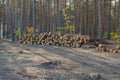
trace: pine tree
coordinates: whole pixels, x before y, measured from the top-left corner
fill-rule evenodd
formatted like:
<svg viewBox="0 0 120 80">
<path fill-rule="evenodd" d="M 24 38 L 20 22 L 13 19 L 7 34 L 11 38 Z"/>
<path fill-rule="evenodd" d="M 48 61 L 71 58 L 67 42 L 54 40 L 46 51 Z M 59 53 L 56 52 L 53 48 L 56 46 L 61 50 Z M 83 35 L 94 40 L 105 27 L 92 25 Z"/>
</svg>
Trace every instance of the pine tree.
<svg viewBox="0 0 120 80">
<path fill-rule="evenodd" d="M 103 43 L 103 29 L 102 16 L 102 0 L 98 0 L 98 10 L 99 22 L 99 27 L 100 33 L 99 34 L 100 38 L 99 39 L 99 43 Z"/>
</svg>

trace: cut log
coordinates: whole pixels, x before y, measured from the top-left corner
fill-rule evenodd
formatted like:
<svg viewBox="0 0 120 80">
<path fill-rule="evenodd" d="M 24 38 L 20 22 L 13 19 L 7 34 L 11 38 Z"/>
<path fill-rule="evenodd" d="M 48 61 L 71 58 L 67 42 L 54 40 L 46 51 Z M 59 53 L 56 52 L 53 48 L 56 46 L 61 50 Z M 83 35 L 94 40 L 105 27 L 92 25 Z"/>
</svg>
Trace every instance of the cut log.
<svg viewBox="0 0 120 80">
<path fill-rule="evenodd" d="M 64 34 L 59 33 L 59 34 L 54 33 L 50 32 L 48 33 L 42 33 L 38 35 L 35 35 L 29 34 L 25 36 L 24 36 L 20 42 L 20 43 L 29 44 L 42 45 L 40 44 L 46 45 L 44 44 L 51 45 L 63 46 L 70 47 L 81 47 L 83 44 L 88 45 L 96 45 L 95 41 L 94 39 L 93 41 L 94 37 L 91 37 L 87 35 L 78 35 Z"/>
<path fill-rule="evenodd" d="M 113 53 L 119 53 L 120 47 L 119 45 L 115 45 L 103 44 L 99 44 L 97 48 L 96 49 L 96 50 L 101 51 L 105 51 Z"/>
<path fill-rule="evenodd" d="M 120 50 L 120 45 L 117 45 L 116 48 L 118 50 Z"/>
</svg>

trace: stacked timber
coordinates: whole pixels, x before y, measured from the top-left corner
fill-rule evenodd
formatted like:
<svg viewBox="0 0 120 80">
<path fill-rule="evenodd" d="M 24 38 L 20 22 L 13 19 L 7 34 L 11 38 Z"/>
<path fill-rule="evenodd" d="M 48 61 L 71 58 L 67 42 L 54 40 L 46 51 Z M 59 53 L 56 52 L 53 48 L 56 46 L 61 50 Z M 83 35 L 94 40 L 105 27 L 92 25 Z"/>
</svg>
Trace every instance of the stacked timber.
<svg viewBox="0 0 120 80">
<path fill-rule="evenodd" d="M 54 45 L 58 46 L 73 47 L 81 47 L 82 45 L 86 46 L 84 45 L 95 46 L 96 46 L 96 43 L 98 39 L 94 37 L 87 35 L 79 35 L 65 34 L 60 33 L 58 34 L 50 32 L 48 33 L 42 33 L 38 35 L 30 35 L 30 34 L 23 37 L 21 41 L 19 42 L 23 44 L 28 44 L 43 45 Z"/>
<path fill-rule="evenodd" d="M 99 44 L 97 48 L 95 49 L 99 51 L 104 51 L 114 53 L 120 53 L 120 45 L 115 45 L 103 44 Z"/>
</svg>

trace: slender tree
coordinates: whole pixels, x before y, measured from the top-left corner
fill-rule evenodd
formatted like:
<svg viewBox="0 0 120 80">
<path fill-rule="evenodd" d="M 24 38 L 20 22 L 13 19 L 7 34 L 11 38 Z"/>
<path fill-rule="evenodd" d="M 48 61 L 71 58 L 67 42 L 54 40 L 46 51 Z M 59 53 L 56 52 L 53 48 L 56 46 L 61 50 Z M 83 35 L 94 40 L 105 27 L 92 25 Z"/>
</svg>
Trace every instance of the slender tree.
<svg viewBox="0 0 120 80">
<path fill-rule="evenodd" d="M 23 0 L 21 0 L 20 3 L 20 34 L 19 38 L 20 40 L 23 35 Z"/>
<path fill-rule="evenodd" d="M 103 26 L 105 31 L 107 32 L 108 27 L 107 29 L 108 23 L 108 0 L 104 0 L 103 3 L 103 9 L 102 7 L 103 11 L 102 9 L 103 21 Z"/>
<path fill-rule="evenodd" d="M 84 21 L 85 21 L 84 18 L 84 1 L 82 0 L 80 2 L 81 7 L 80 5 L 80 7 L 81 11 L 80 9 L 80 30 L 81 34 L 84 34 L 85 32 Z"/>
<path fill-rule="evenodd" d="M 94 23 L 93 34 L 96 38 L 98 33 L 97 22 L 97 2 L 98 4 L 97 0 L 94 0 Z"/>
<path fill-rule="evenodd" d="M 39 13 L 39 25 L 40 29 L 39 27 L 40 31 L 39 29 L 40 33 L 43 32 L 43 26 L 42 28 L 43 24 L 42 26 L 43 19 L 42 14 L 43 16 L 43 5 L 42 7 L 43 3 L 42 5 L 42 0 L 40 0 L 39 4 L 40 2 Z"/>
<path fill-rule="evenodd" d="M 12 35 L 12 40 L 14 40 L 13 37 L 14 39 L 13 35 L 13 26 L 12 19 L 13 21 L 12 16 L 12 5 L 11 0 L 9 0 L 9 15 L 10 27 L 10 34 Z M 12 34 L 11 34 L 11 33 L 12 33 Z"/>
<path fill-rule="evenodd" d="M 27 6 L 26 13 L 26 27 L 30 26 L 30 19 L 29 21 L 30 17 L 30 0 L 26 0 L 26 8 Z"/>
<path fill-rule="evenodd" d="M 119 35 L 120 33 L 120 0 L 119 1 L 118 12 L 118 23 Z"/>
<path fill-rule="evenodd" d="M 77 35 L 80 31 L 79 22 L 79 17 L 80 19 L 79 14 L 79 0 L 74 0 L 74 12 L 75 16 L 74 14 L 75 18 L 75 32 Z"/>
<path fill-rule="evenodd" d="M 113 28 L 114 26 L 113 30 L 115 34 L 116 32 L 116 28 L 117 26 L 116 21 L 117 23 L 116 19 L 117 15 L 116 17 L 117 10 L 117 6 L 115 5 L 117 5 L 117 1 L 115 0 L 114 11 L 114 23 Z"/>
<path fill-rule="evenodd" d="M 47 18 L 47 25 L 48 27 L 47 32 L 50 32 L 50 24 L 51 12 L 51 1 L 49 0 L 47 0 L 48 4 L 47 5 L 47 13 L 48 11 Z"/>
<path fill-rule="evenodd" d="M 8 15 L 9 16 L 8 12 L 9 10 L 8 9 L 9 5 L 7 4 L 9 4 L 7 0 L 6 5 L 6 37 L 8 40 L 8 33 L 9 27 L 8 29 L 9 24 L 8 23 L 8 17 L 9 19 Z"/>
<path fill-rule="evenodd" d="M 99 34 L 100 38 L 99 39 L 99 43 L 103 43 L 103 31 L 104 33 L 103 29 L 102 16 L 102 0 L 98 0 L 98 10 L 99 22 L 99 27 L 100 33 Z"/>
<path fill-rule="evenodd" d="M 33 20 L 33 24 L 32 24 L 34 28 L 34 34 L 36 34 L 36 15 L 35 17 L 36 13 L 35 4 L 35 0 L 32 0 L 32 15 L 33 13 L 32 20 L 33 18 L 32 22 Z"/>
<path fill-rule="evenodd" d="M 108 33 L 107 38 L 110 39 L 111 26 L 111 0 L 109 0 L 109 4 L 108 17 Z"/>
<path fill-rule="evenodd" d="M 86 0 L 86 13 L 85 26 L 85 34 L 88 34 L 88 0 Z"/>
<path fill-rule="evenodd" d="M 5 0 L 2 0 L 2 24 L 1 28 L 2 34 L 3 36 L 1 37 L 5 37 Z"/>
</svg>

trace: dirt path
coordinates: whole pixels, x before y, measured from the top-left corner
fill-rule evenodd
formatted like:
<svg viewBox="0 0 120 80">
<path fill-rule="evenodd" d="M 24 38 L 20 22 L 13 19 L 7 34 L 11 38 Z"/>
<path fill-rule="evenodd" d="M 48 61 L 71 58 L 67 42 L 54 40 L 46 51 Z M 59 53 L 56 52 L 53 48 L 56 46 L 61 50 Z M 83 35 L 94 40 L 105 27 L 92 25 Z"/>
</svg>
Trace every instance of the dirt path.
<svg viewBox="0 0 120 80">
<path fill-rule="evenodd" d="M 77 48 L 67 48 L 63 47 L 47 46 L 40 46 L 26 45 L 22 45 L 1 40 L 0 43 L 0 80 L 93 80 L 93 79 L 88 76 L 93 74 L 97 74 L 101 75 L 105 80 L 120 80 L 120 54 L 104 53 L 100 52 L 96 52 L 96 51 L 91 49 L 89 50 L 85 50 Z M 59 62 L 58 64 L 47 66 L 41 64 L 49 61 L 55 61 Z M 97 79 L 97 77 L 95 80 L 103 80 L 101 79 Z"/>
</svg>

